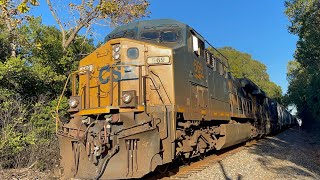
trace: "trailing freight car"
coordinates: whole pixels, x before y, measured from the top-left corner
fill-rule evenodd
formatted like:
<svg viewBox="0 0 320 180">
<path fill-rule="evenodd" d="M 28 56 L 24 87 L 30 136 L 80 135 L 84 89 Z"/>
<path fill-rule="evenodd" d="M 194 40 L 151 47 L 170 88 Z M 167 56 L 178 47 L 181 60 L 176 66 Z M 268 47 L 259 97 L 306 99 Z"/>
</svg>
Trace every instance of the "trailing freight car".
<svg viewBox="0 0 320 180">
<path fill-rule="evenodd" d="M 276 102 L 268 97 L 258 86 L 248 79 L 235 79 L 228 70 L 228 60 L 205 40 L 199 33 L 189 26 L 180 22 L 169 19 L 161 19 L 136 22 L 116 28 L 106 38 L 105 43 L 89 55 L 80 61 L 79 69 L 70 75 L 72 86 L 72 95 L 69 100 L 71 118 L 67 124 L 61 124 L 57 114 L 57 134 L 59 138 L 62 168 L 64 176 L 69 178 L 90 179 L 116 179 L 139 178 L 153 171 L 159 166 L 170 163 L 177 158 L 190 158 L 202 155 L 211 150 L 219 150 L 258 136 L 266 135 L 271 132 L 275 132 L 292 123 L 291 116 L 285 109 Z"/>
</svg>

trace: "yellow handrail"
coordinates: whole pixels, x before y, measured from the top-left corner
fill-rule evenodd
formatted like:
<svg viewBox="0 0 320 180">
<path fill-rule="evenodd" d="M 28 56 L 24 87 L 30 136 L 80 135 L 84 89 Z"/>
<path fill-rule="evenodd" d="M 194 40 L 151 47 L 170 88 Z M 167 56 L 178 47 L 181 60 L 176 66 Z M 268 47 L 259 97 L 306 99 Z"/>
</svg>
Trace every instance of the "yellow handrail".
<svg viewBox="0 0 320 180">
<path fill-rule="evenodd" d="M 83 70 L 79 71 L 80 70 L 76 71 L 75 71 L 68 75 L 67 79 L 62 92 L 59 98 L 58 104 L 57 104 L 55 113 L 56 127 L 56 134 L 58 131 L 58 126 L 61 121 L 60 122 L 59 113 L 59 108 L 64 94 L 67 88 L 68 83 L 70 79 L 70 77 L 76 73 L 82 72 L 87 70 Z"/>
</svg>

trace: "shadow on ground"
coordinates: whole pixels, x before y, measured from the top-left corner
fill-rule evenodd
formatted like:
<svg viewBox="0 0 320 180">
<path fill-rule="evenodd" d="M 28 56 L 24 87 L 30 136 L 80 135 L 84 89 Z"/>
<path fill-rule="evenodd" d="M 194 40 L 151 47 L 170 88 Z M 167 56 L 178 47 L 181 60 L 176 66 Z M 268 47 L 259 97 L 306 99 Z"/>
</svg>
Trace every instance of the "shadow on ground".
<svg viewBox="0 0 320 180">
<path fill-rule="evenodd" d="M 260 140 L 259 143 L 249 148 L 249 152 L 254 154 L 258 156 L 257 159 L 262 166 L 268 170 L 273 172 L 279 174 L 279 178 L 294 178 L 298 176 L 306 177 L 314 179 L 318 179 L 320 176 L 320 129 L 314 129 L 310 131 L 306 130 L 300 130 L 296 127 L 285 131 L 277 135 Z"/>
</svg>

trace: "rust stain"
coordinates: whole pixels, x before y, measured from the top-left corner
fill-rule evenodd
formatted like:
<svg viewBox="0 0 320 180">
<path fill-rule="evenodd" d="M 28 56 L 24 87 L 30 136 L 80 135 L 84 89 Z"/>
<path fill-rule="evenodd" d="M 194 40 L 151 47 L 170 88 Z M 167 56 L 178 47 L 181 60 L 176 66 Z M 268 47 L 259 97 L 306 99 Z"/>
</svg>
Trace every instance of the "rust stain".
<svg viewBox="0 0 320 180">
<path fill-rule="evenodd" d="M 200 80 L 204 79 L 203 68 L 202 64 L 196 60 L 195 59 L 193 64 L 194 66 L 194 77 L 199 80 Z"/>
</svg>

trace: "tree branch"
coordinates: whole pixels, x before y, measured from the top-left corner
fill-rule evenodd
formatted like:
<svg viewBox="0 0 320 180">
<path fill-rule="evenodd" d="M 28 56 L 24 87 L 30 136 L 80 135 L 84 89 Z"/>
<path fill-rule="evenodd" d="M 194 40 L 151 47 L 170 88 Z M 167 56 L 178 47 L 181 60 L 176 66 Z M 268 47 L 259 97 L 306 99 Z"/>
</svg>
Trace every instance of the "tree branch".
<svg viewBox="0 0 320 180">
<path fill-rule="evenodd" d="M 9 34 L 9 38 L 11 50 L 11 57 L 16 57 L 16 53 L 17 45 L 14 39 L 14 29 L 11 24 L 12 22 L 11 20 L 12 18 L 7 7 L 8 5 L 7 3 L 3 5 L 1 9 L 4 15 L 4 22 L 8 30 Z"/>
<path fill-rule="evenodd" d="M 77 34 L 81 29 L 83 26 L 84 28 L 84 24 L 79 24 L 72 32 L 71 34 L 68 38 L 63 45 L 64 50 L 65 49 L 69 47 L 69 46 L 75 38 Z"/>
<path fill-rule="evenodd" d="M 55 11 L 52 6 L 51 1 L 52 0 L 46 0 L 46 1 L 53 16 L 55 20 L 59 26 L 62 32 L 62 45 L 65 49 L 66 39 L 66 34 L 65 29 L 64 29 L 62 24 L 60 20 L 55 12 Z"/>
<path fill-rule="evenodd" d="M 89 13 L 88 13 L 86 18 L 85 18 L 79 22 L 78 27 L 77 25 L 73 31 L 72 31 L 70 36 L 68 38 L 64 44 L 64 46 L 62 46 L 66 49 L 72 42 L 75 38 L 78 33 L 85 25 L 90 24 L 90 20 L 91 22 L 95 17 L 96 13 L 97 12 L 93 11 Z"/>
</svg>

